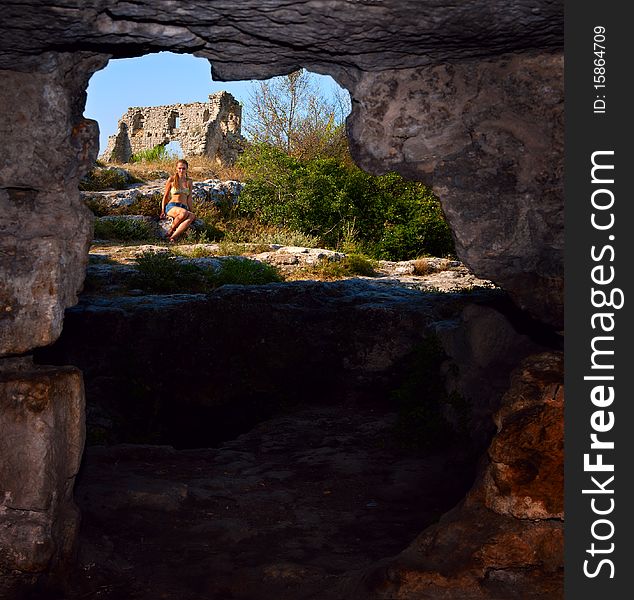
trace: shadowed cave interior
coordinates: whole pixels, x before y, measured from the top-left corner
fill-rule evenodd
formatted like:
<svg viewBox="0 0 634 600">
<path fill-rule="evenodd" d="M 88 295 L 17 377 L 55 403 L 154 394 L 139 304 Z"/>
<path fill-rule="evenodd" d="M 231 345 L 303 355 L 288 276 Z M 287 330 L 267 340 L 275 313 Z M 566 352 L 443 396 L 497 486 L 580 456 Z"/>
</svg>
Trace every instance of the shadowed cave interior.
<svg viewBox="0 0 634 600">
<path fill-rule="evenodd" d="M 417 534 L 458 503 L 473 484 L 477 463 L 492 434 L 491 405 L 474 410 L 463 398 L 446 394 L 447 372 L 458 371 L 432 331 L 437 322 L 456 315 L 470 303 L 510 308 L 500 293 L 392 296 L 370 286 L 357 289 L 347 283 L 311 284 L 268 286 L 246 293 L 239 286 L 210 298 L 184 297 L 175 303 L 156 297 L 114 299 L 107 303 L 84 297 L 78 306 L 67 311 L 64 330 L 58 342 L 34 353 L 40 364 L 72 364 L 82 369 L 86 388 L 88 445 L 77 481 L 75 497 L 82 514 L 77 566 L 60 591 L 65 597 L 148 598 L 160 588 L 164 598 L 308 598 L 313 588 L 325 596 L 325 583 L 402 551 Z M 169 321 L 180 333 L 173 337 L 172 328 L 156 326 Z"/>
</svg>

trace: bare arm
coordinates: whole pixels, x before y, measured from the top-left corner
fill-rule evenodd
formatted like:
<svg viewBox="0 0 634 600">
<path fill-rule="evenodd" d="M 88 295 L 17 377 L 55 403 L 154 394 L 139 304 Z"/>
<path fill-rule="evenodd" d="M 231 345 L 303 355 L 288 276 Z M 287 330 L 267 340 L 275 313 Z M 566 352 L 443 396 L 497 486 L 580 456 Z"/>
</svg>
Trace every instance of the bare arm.
<svg viewBox="0 0 634 600">
<path fill-rule="evenodd" d="M 187 202 L 188 208 L 190 212 L 193 212 L 193 181 L 192 179 L 188 179 L 188 188 L 189 192 L 187 198 Z"/>
<path fill-rule="evenodd" d="M 172 176 L 167 180 L 162 200 L 160 218 L 165 218 L 166 214 L 165 212 L 165 208 L 169 200 L 172 183 Z"/>
</svg>

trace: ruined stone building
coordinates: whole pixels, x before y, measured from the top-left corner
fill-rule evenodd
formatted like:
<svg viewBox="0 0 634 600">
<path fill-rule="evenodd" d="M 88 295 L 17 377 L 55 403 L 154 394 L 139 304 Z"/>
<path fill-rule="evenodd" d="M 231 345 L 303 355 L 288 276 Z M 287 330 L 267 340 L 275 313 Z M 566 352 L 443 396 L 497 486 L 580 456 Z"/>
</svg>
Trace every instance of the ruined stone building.
<svg viewBox="0 0 634 600">
<path fill-rule="evenodd" d="M 237 158 L 243 139 L 241 132 L 241 107 L 238 101 L 228 92 L 223 91 L 209 96 L 209 101 L 153 107 L 131 107 L 119 120 L 117 133 L 109 137 L 107 147 L 101 158 L 105 162 L 126 163 L 136 153 L 175 141 L 179 142 L 184 156 L 207 156 L 223 164 L 232 164 Z"/>
</svg>

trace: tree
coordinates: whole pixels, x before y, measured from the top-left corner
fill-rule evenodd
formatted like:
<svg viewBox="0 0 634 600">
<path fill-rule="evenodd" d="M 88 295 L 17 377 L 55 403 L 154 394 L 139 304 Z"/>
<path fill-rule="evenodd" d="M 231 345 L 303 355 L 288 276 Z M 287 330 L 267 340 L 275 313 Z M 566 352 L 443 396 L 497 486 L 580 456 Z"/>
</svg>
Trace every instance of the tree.
<svg viewBox="0 0 634 600">
<path fill-rule="evenodd" d="M 284 76 L 254 84 L 249 101 L 249 109 L 244 128 L 247 135 L 255 143 L 263 142 L 282 150 L 290 156 L 302 159 L 338 155 L 347 152 L 347 145 L 343 123 L 350 106 L 349 96 L 344 92 L 336 92 L 328 99 L 319 90 L 312 75 L 303 68 Z"/>
</svg>

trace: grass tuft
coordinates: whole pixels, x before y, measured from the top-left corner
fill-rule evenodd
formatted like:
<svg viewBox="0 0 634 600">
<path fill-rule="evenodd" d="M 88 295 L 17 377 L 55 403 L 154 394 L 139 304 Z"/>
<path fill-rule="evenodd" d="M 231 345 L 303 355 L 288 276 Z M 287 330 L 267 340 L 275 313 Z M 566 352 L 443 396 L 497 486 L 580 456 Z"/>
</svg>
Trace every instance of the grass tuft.
<svg viewBox="0 0 634 600">
<path fill-rule="evenodd" d="M 332 260 L 324 259 L 314 265 L 301 268 L 291 277 L 294 279 L 303 279 L 332 280 L 345 278 L 357 275 L 362 276 L 372 277 L 377 275 L 377 261 L 359 254 L 352 254 L 346 256 L 339 260 Z"/>
<path fill-rule="evenodd" d="M 206 293 L 217 287 L 228 284 L 247 285 L 258 285 L 284 281 L 277 269 L 267 264 L 252 260 L 236 257 L 226 259 L 221 262 L 219 268 L 203 267 L 178 260 L 177 256 L 172 251 L 145 251 L 135 259 L 138 273 L 133 282 L 135 286 L 147 291 L 155 293 Z"/>
<path fill-rule="evenodd" d="M 247 285 L 261 285 L 269 283 L 282 282 L 283 279 L 279 272 L 274 266 L 251 259 L 238 257 L 231 257 L 223 260 L 221 268 L 214 274 L 213 279 L 214 284 L 218 286 L 230 284 Z"/>
</svg>

